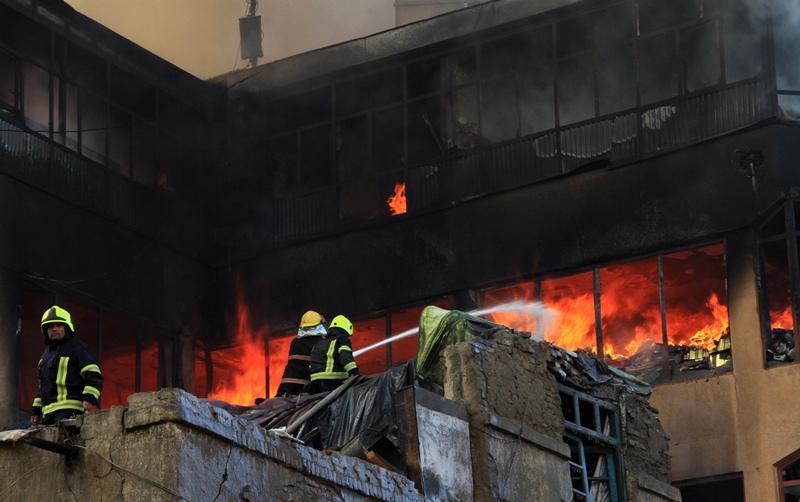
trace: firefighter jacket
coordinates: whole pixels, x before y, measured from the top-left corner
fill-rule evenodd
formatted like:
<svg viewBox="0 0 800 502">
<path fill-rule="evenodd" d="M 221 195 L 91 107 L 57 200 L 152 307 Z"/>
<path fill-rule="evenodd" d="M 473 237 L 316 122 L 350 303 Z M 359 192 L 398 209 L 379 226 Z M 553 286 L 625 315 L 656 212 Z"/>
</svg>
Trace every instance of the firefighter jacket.
<svg viewBox="0 0 800 502">
<path fill-rule="evenodd" d="M 84 344 L 68 332 L 64 339 L 48 343 L 38 364 L 38 377 L 39 389 L 33 403 L 33 414 L 46 416 L 56 411 L 65 410 L 84 411 L 83 400 L 97 405 L 103 385 L 103 378 L 99 366 Z"/>
<path fill-rule="evenodd" d="M 284 371 L 282 380 L 277 393 L 279 396 L 286 394 L 297 395 L 310 381 L 310 372 L 309 367 L 313 347 L 324 338 L 317 336 L 305 336 L 303 337 L 297 337 L 292 340 L 290 347 L 288 361 Z"/>
<path fill-rule="evenodd" d="M 319 341 L 312 349 L 310 367 L 310 380 L 345 380 L 348 376 L 359 374 L 358 369 L 352 353 L 352 345 L 348 334 L 340 328 L 332 328 L 329 336 Z"/>
</svg>

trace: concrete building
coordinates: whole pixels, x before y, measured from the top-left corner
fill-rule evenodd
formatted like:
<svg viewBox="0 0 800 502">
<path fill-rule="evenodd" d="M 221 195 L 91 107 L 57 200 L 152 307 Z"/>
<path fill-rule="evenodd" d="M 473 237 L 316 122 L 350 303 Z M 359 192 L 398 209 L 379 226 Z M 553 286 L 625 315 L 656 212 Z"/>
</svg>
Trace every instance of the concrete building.
<svg viewBox="0 0 800 502">
<path fill-rule="evenodd" d="M 800 429 L 793 419 L 800 284 L 796 217 L 799 90 L 795 13 L 792 2 L 727 0 L 494 1 L 204 82 L 192 78 L 54 1 L 1 0 L 0 59 L 2 230 L 3 361 L 0 400 L 8 417 L 26 409 L 33 386 L 31 365 L 37 360 L 36 317 L 46 304 L 57 300 L 79 312 L 78 325 L 106 366 L 122 368 L 102 403 L 122 402 L 128 392 L 178 384 L 203 397 L 236 374 L 237 344 L 225 315 L 247 300 L 253 327 L 269 326 L 255 338 L 262 360 L 271 363 L 264 392 L 276 387 L 297 314 L 309 308 L 356 316 L 356 349 L 415 325 L 423 305 L 436 304 L 467 310 L 517 299 L 541 301 L 554 315 L 545 327 L 521 315 L 497 314 L 495 319 L 572 349 L 585 348 L 654 385 L 653 401 L 671 438 L 672 479 L 689 502 L 715 494 L 728 500 L 796 500 Z M 378 372 L 415 355 L 414 339 L 390 344 L 359 361 L 365 372 Z"/>
</svg>

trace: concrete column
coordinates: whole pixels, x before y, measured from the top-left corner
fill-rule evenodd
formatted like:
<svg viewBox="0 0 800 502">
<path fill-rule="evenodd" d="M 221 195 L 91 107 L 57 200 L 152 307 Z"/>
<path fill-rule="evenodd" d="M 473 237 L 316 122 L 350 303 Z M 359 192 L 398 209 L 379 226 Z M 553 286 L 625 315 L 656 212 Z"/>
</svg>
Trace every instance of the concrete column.
<svg viewBox="0 0 800 502">
<path fill-rule="evenodd" d="M 17 274 L 0 268 L 0 427 L 9 426 L 15 423 L 18 417 L 17 394 L 18 368 L 18 337 L 19 307 L 21 300 L 20 282 Z"/>
</svg>

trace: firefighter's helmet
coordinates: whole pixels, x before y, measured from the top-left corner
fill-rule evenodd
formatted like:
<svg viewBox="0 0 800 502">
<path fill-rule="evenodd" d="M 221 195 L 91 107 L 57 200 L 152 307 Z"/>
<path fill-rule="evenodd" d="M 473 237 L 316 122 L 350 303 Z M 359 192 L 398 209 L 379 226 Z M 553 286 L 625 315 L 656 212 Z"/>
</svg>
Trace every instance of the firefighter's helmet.
<svg viewBox="0 0 800 502">
<path fill-rule="evenodd" d="M 343 315 L 336 315 L 332 320 L 329 327 L 329 331 L 333 328 L 339 328 L 345 331 L 348 335 L 352 336 L 354 331 L 352 322 L 346 317 Z"/>
<path fill-rule="evenodd" d="M 302 315 L 300 322 L 300 328 L 304 328 L 311 327 L 324 323 L 324 319 L 322 315 L 315 311 L 309 310 Z"/>
<path fill-rule="evenodd" d="M 47 309 L 43 314 L 41 320 L 41 328 L 42 334 L 46 336 L 46 325 L 56 323 L 60 323 L 64 324 L 69 332 L 74 334 L 75 330 L 74 326 L 72 322 L 71 315 L 68 311 L 56 305 L 54 305 Z"/>
</svg>

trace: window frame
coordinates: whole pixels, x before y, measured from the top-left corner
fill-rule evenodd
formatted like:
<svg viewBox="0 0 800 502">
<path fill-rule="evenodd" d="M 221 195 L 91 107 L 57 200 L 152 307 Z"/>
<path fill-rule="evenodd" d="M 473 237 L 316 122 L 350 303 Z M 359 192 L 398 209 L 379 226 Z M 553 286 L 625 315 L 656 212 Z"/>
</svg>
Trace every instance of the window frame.
<svg viewBox="0 0 800 502">
<path fill-rule="evenodd" d="M 484 293 L 494 289 L 530 282 L 533 286 L 533 301 L 541 301 L 541 285 L 543 281 L 571 276 L 589 272 L 593 273 L 593 295 L 595 306 L 595 332 L 596 336 L 595 357 L 602 359 L 606 358 L 603 341 L 602 313 L 601 302 L 602 285 L 600 283 L 600 269 L 607 267 L 656 257 L 658 261 L 658 276 L 659 304 L 661 324 L 661 342 L 667 351 L 669 344 L 669 333 L 667 327 L 667 312 L 664 283 L 664 256 L 679 252 L 703 248 L 714 245 L 723 245 L 723 276 L 725 284 L 725 300 L 724 304 L 730 320 L 730 300 L 728 296 L 728 245 L 726 236 L 704 239 L 693 243 L 665 249 L 653 254 L 640 255 L 596 263 L 588 267 L 580 267 L 552 274 L 530 274 L 521 276 L 518 280 L 510 281 L 494 282 L 477 289 L 482 308 L 487 306 L 483 304 Z M 673 378 L 670 371 L 665 367 L 662 374 L 662 378 L 655 381 L 649 385 L 659 385 L 683 382 L 717 375 L 703 372 L 699 372 L 695 375 L 684 378 Z M 720 373 L 733 372 L 733 358 L 731 357 L 730 369 Z M 669 357 L 665 357 L 665 365 L 669 364 Z M 730 343 L 732 348 L 734 343 L 732 335 Z"/>
<path fill-rule="evenodd" d="M 800 486 L 800 480 L 783 481 L 782 470 L 796 462 L 800 461 L 800 448 L 798 450 L 790 454 L 774 464 L 779 498 L 779 502 L 785 502 L 785 487 Z"/>
<path fill-rule="evenodd" d="M 764 257 L 763 244 L 775 242 L 782 242 L 786 245 L 788 262 L 787 269 L 789 276 L 790 298 L 790 306 L 792 310 L 792 332 L 796 351 L 800 340 L 797 329 L 800 318 L 800 270 L 798 244 L 800 233 L 797 228 L 795 205 L 800 209 L 800 199 L 789 199 L 780 203 L 778 207 L 768 212 L 755 228 L 754 237 L 755 262 L 758 302 L 758 309 L 762 346 L 762 366 L 768 370 L 774 368 L 789 367 L 800 363 L 800 357 L 790 362 L 778 362 L 771 364 L 767 357 L 768 340 L 771 335 L 771 324 L 768 293 L 766 286 L 766 275 Z M 762 239 L 760 235 L 761 230 L 771 223 L 781 213 L 783 213 L 784 228 L 783 233 L 772 235 Z"/>
</svg>

